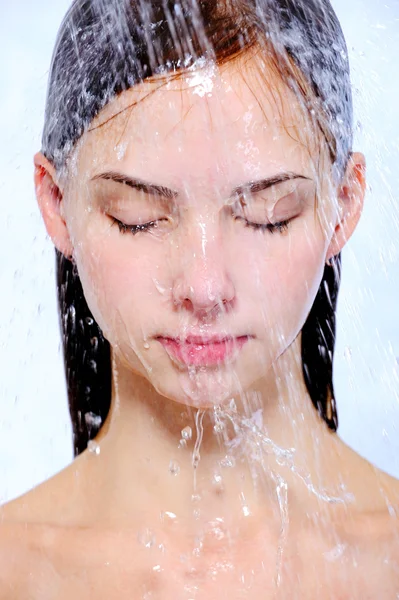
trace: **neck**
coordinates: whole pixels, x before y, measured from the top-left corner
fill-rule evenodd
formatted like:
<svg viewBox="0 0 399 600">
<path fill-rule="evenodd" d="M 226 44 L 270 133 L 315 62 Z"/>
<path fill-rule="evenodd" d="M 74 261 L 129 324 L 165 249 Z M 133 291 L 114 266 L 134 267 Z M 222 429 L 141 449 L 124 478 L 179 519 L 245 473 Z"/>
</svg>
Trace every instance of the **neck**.
<svg viewBox="0 0 399 600">
<path fill-rule="evenodd" d="M 241 519 L 243 515 L 278 512 L 281 488 L 287 489 L 290 508 L 294 512 L 306 505 L 329 505 L 328 496 L 345 498 L 341 488 L 342 468 L 337 466 L 341 446 L 336 434 L 330 432 L 313 407 L 302 376 L 299 336 L 266 377 L 258 382 L 240 398 L 236 398 L 224 408 L 204 411 L 181 405 L 158 394 L 147 380 L 130 372 L 113 356 L 114 381 L 110 413 L 97 439 L 102 453 L 98 458 L 104 484 L 101 493 L 101 517 L 112 520 L 133 520 L 143 510 L 157 517 L 162 514 L 174 519 L 173 514 L 186 523 L 200 519 L 210 520 L 217 517 L 232 521 Z"/>
</svg>

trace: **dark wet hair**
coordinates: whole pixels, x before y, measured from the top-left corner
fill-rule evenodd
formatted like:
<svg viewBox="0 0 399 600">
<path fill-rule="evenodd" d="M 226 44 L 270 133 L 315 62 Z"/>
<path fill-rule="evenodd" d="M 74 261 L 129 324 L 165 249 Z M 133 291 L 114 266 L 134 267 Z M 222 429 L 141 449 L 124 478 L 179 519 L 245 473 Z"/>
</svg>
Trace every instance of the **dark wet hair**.
<svg viewBox="0 0 399 600">
<path fill-rule="evenodd" d="M 301 98 L 311 122 L 321 130 L 328 145 L 334 172 L 339 177 L 343 176 L 352 148 L 352 96 L 346 43 L 338 20 L 328 0 L 159 0 L 75 0 L 65 17 L 59 31 L 51 65 L 42 144 L 43 153 L 59 171 L 63 169 L 77 141 L 103 107 L 119 93 L 155 75 L 171 76 L 193 65 L 199 59 L 211 59 L 221 64 L 236 57 L 257 46 L 277 70 L 283 81 Z M 98 432 L 110 409 L 112 376 L 109 343 L 103 336 L 86 302 L 76 266 L 56 249 L 57 285 L 69 404 L 73 427 L 75 455 L 81 453 Z M 304 379 L 313 404 L 330 429 L 336 431 L 338 424 L 332 370 L 335 340 L 335 315 L 341 272 L 341 256 L 337 254 L 325 268 L 322 281 L 313 306 L 302 329 L 302 355 Z"/>
</svg>

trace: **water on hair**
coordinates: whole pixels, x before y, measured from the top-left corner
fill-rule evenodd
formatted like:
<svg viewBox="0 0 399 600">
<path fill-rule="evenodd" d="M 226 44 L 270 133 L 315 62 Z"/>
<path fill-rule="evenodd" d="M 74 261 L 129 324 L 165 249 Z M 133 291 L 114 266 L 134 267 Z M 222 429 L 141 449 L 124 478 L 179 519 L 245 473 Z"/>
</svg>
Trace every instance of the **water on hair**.
<svg viewBox="0 0 399 600">
<path fill-rule="evenodd" d="M 157 3 L 144 0 L 137 3 L 135 12 L 136 24 L 126 18 L 126 3 L 107 0 L 94 0 L 84 4 L 94 14 L 91 26 L 85 30 L 71 18 L 65 35 L 70 37 L 70 52 L 74 52 L 74 42 L 79 46 L 79 59 L 68 63 L 68 90 L 62 89 L 51 100 L 43 138 L 44 149 L 59 169 L 63 169 L 73 148 L 94 117 L 116 94 L 145 79 L 148 73 L 167 76 L 184 69 L 188 84 L 200 98 L 212 95 L 214 79 L 217 68 L 212 44 L 206 35 L 199 5 L 195 0 L 159 3 L 163 8 L 156 8 Z M 323 505 L 337 504 L 350 505 L 354 500 L 353 494 L 344 485 L 337 489 L 321 489 L 312 479 L 295 448 L 280 447 L 268 433 L 267 418 L 259 395 L 241 390 L 241 411 L 230 397 L 208 410 L 196 409 L 194 430 L 189 424 L 181 428 L 176 443 L 176 453 L 169 459 L 170 486 L 179 480 L 181 470 L 179 456 L 186 452 L 191 453 L 193 483 L 191 502 L 194 516 L 199 519 L 203 500 L 198 476 L 202 469 L 201 454 L 205 427 L 210 427 L 225 455 L 208 475 L 215 489 L 223 494 L 225 473 L 245 463 L 250 465 L 254 486 L 262 484 L 263 478 L 273 485 L 280 518 L 280 536 L 275 552 L 275 587 L 282 585 L 282 565 L 290 524 L 288 476 L 293 477 Z M 337 154 L 334 166 L 336 178 L 342 176 L 352 141 L 351 103 L 342 99 L 342 93 L 350 94 L 346 78 L 347 52 L 338 34 L 327 47 L 324 30 L 312 16 L 315 6 L 327 24 L 331 22 L 331 12 L 326 2 L 304 1 L 293 19 L 286 17 L 292 2 L 274 2 L 270 0 L 254 0 L 253 7 L 259 26 L 268 31 L 268 36 L 282 56 L 289 54 L 295 57 L 305 75 L 310 79 L 324 101 L 324 110 L 337 145 Z M 192 556 L 201 557 L 207 535 L 221 541 L 228 533 L 222 517 L 217 517 L 200 533 L 192 548 Z M 184 392 L 194 403 L 204 395 L 203 380 L 198 368 L 191 368 Z M 149 551 L 158 544 L 151 523 L 146 523 L 137 534 L 139 542 Z M 210 579 L 216 579 L 219 572 L 240 570 L 239 566 L 229 561 L 212 564 L 206 576 Z M 161 38 L 167 28 L 175 49 L 165 61 Z M 151 346 L 146 340 L 142 348 L 134 348 L 150 377 L 151 371 L 146 352 Z M 84 417 L 88 429 L 100 429 L 101 417 L 88 411 Z M 105 47 L 112 53 L 114 70 L 104 73 L 101 67 Z M 326 554 L 326 561 L 336 561 L 345 551 L 345 546 L 337 544 Z M 196 596 L 202 583 L 194 578 L 185 590 L 187 598 Z M 155 278 L 153 289 L 163 297 L 168 297 L 169 291 Z M 174 522 L 180 518 L 165 508 L 161 516 L 163 520 Z M 76 329 L 76 311 L 72 305 L 65 316 Z M 242 493 L 242 514 L 246 517 L 251 514 L 251 508 Z M 89 440 L 88 449 L 94 456 L 100 455 L 100 446 Z M 120 161 L 124 158 L 127 147 L 123 144 L 114 148 Z M 94 80 L 99 75 L 107 80 L 98 94 Z M 183 335 L 193 323 L 182 319 L 180 330 Z M 93 357 L 100 342 L 96 335 L 91 338 Z M 85 72 L 80 69 L 82 62 L 90 63 L 91 68 Z M 308 23 L 306 40 L 300 21 Z M 61 64 L 53 76 L 62 80 Z M 250 598 L 252 584 L 247 582 L 244 586 Z M 115 372 L 115 393 L 118 400 L 118 380 Z M 151 589 L 147 589 L 142 598 L 151 598 Z M 237 383 L 236 373 L 232 372 L 230 383 Z M 132 40 L 132 28 L 135 35 L 135 42 L 146 48 L 135 46 Z M 128 340 L 130 333 L 119 315 Z M 91 326 L 94 322 L 89 316 L 86 325 Z M 297 390 L 293 384 L 290 390 L 294 396 Z M 208 242 L 204 231 L 203 249 Z M 277 4 L 282 6 L 280 13 L 274 9 Z M 79 3 L 75 2 L 71 9 L 71 15 Z M 292 89 L 300 95 L 293 80 Z M 245 118 L 251 122 L 251 109 Z M 153 572 L 161 571 L 157 562 Z M 96 372 L 96 362 L 93 358 L 92 367 Z M 248 160 L 254 159 L 250 148 Z M 291 420 L 292 414 L 287 411 L 286 418 Z M 332 23 L 332 31 L 336 33 L 336 24 Z"/>
</svg>

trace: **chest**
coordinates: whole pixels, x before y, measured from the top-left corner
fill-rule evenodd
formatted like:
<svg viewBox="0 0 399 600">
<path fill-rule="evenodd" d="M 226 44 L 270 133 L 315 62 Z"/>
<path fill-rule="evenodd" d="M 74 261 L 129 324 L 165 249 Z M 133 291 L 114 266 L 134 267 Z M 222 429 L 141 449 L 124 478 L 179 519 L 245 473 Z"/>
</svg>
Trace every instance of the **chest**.
<svg viewBox="0 0 399 600">
<path fill-rule="evenodd" d="M 330 540 L 302 537 L 286 540 L 285 545 L 273 544 L 260 538 L 256 542 L 243 539 L 241 544 L 215 543 L 211 545 L 180 544 L 170 539 L 167 546 L 150 537 L 146 545 L 124 533 L 116 535 L 92 538 L 86 534 L 86 539 L 80 535 L 58 537 L 55 545 L 45 551 L 27 552 L 21 554 L 11 595 L 0 595 L 0 599 L 27 600 L 65 600 L 82 598 L 100 600 L 223 600 L 270 600 L 320 600 L 355 600 L 396 599 L 399 591 L 399 563 L 391 546 L 386 544 L 364 545 L 332 544 Z M 9 579 L 6 588 L 11 589 Z"/>
</svg>

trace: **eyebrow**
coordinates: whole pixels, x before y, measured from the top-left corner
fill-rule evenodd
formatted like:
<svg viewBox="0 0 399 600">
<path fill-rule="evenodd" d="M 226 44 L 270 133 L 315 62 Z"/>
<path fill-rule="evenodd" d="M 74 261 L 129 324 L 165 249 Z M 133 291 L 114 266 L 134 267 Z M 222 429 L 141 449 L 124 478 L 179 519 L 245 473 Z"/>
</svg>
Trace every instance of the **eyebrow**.
<svg viewBox="0 0 399 600">
<path fill-rule="evenodd" d="M 237 195 L 241 195 L 247 193 L 256 193 L 267 189 L 273 186 L 286 181 L 297 179 L 301 179 L 310 180 L 310 178 L 303 175 L 290 172 L 286 172 L 267 178 L 255 181 L 249 182 L 243 185 L 237 187 L 232 191 L 232 196 Z"/>
<path fill-rule="evenodd" d="M 178 192 L 169 188 L 155 184 L 149 183 L 137 178 L 134 178 L 118 172 L 109 171 L 95 175 L 91 180 L 92 181 L 100 179 L 111 180 L 128 186 L 137 190 L 142 191 L 148 194 L 156 195 L 172 199 L 178 195 Z"/>
<path fill-rule="evenodd" d="M 122 173 L 112 171 L 108 171 L 94 176 L 91 181 L 100 179 L 111 180 L 118 183 L 124 184 L 132 188 L 146 193 L 151 195 L 155 195 L 171 199 L 176 198 L 179 194 L 176 190 L 163 186 L 147 182 L 137 178 L 131 177 Z M 256 193 L 267 189 L 273 186 L 286 181 L 297 179 L 301 179 L 310 180 L 310 178 L 303 175 L 290 172 L 286 172 L 271 177 L 255 181 L 248 182 L 233 189 L 231 197 L 248 193 Z"/>
</svg>

